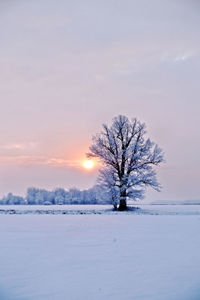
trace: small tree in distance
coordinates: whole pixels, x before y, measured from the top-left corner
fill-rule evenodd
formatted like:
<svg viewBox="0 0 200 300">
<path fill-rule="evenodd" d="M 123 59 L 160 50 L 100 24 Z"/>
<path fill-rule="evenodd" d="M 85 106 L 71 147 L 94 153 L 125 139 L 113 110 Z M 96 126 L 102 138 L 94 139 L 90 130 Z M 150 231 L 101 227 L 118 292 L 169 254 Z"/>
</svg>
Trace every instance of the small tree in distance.
<svg viewBox="0 0 200 300">
<path fill-rule="evenodd" d="M 95 135 L 92 140 L 92 144 L 89 149 L 88 157 L 99 159 L 102 164 L 102 168 L 100 169 L 98 181 L 106 188 L 110 195 L 115 209 L 123 210 L 127 210 L 127 199 L 131 198 L 135 200 L 143 198 L 145 187 L 150 186 L 156 190 L 159 191 L 161 187 L 157 180 L 154 167 L 164 161 L 163 152 L 159 147 L 148 138 L 146 138 L 146 127 L 144 123 L 140 123 L 136 118 L 130 120 L 125 116 L 119 115 L 113 119 L 112 125 L 110 127 L 103 123 L 103 129 L 100 133 Z"/>
</svg>

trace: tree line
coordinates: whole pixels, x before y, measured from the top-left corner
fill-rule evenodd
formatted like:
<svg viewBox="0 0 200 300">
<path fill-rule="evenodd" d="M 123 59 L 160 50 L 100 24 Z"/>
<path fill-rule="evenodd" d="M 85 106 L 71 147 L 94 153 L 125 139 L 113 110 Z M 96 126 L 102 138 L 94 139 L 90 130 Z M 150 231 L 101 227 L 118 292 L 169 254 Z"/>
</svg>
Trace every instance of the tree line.
<svg viewBox="0 0 200 300">
<path fill-rule="evenodd" d="M 53 205 L 76 204 L 111 204 L 111 200 L 107 192 L 98 185 L 96 185 L 89 189 L 84 190 L 80 190 L 76 188 L 70 188 L 68 191 L 62 188 L 58 188 L 52 191 L 48 191 L 48 190 L 31 187 L 27 189 L 26 197 L 17 196 L 10 193 L 6 196 L 0 199 L 0 204 L 5 205 Z"/>
</svg>

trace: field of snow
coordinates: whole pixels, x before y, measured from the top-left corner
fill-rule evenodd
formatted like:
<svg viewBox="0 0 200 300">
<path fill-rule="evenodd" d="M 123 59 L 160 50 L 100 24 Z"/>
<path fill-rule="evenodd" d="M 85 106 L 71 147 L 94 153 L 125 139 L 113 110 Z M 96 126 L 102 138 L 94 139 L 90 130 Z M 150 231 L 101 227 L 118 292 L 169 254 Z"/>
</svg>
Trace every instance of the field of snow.
<svg viewBox="0 0 200 300">
<path fill-rule="evenodd" d="M 200 214 L 186 215 L 168 215 L 123 214 L 79 215 L 0 215 L 0 300 L 80 300 L 84 299 L 91 300 L 181 300 L 200 300 L 200 294 L 200 218 Z"/>
<path fill-rule="evenodd" d="M 114 212 L 112 205 L 0 205 L 0 214 L 121 214 L 121 212 Z M 200 205 L 157 205 L 137 204 L 130 206 L 131 211 L 127 211 L 126 214 L 140 214 L 161 215 L 200 215 Z"/>
</svg>

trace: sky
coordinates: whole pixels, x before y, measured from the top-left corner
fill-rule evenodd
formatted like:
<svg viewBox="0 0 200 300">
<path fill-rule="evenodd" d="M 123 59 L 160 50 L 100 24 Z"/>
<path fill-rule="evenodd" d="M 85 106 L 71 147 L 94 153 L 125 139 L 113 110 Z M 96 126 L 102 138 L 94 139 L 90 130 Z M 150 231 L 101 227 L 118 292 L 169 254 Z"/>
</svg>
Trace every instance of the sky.
<svg viewBox="0 0 200 300">
<path fill-rule="evenodd" d="M 130 117 L 136 117 L 147 125 L 148 136 L 164 150 L 166 163 L 158 168 L 158 178 L 163 187 L 162 192 L 147 191 L 146 200 L 199 200 L 200 156 L 199 116 L 200 112 L 200 20 L 199 16 L 200 4 L 198 0 L 84 0 L 62 0 L 58 1 L 46 0 L 1 0 L 0 5 L 0 197 L 10 192 L 23 195 L 29 186 L 51 189 L 58 187 L 68 188 L 76 186 L 81 189 L 88 188 L 95 184 L 98 170 L 87 171 L 82 168 L 81 163 L 91 143 L 92 136 L 100 131 L 103 123 L 111 123 L 113 117 L 122 114 Z"/>
</svg>

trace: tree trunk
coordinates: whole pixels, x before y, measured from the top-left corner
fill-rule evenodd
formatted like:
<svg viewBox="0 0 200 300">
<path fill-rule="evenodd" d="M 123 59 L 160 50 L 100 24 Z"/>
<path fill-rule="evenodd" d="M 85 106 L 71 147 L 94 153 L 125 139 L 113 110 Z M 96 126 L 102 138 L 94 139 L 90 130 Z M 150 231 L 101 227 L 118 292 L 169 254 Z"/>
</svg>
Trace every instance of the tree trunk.
<svg viewBox="0 0 200 300">
<path fill-rule="evenodd" d="M 123 211 L 127 209 L 126 199 L 122 198 L 124 199 L 120 199 L 120 204 L 118 209 L 119 211 Z"/>
<path fill-rule="evenodd" d="M 124 191 L 121 191 L 120 196 L 120 202 L 118 210 L 121 211 L 123 211 L 127 209 L 126 198 L 126 190 L 122 190 Z"/>
</svg>

